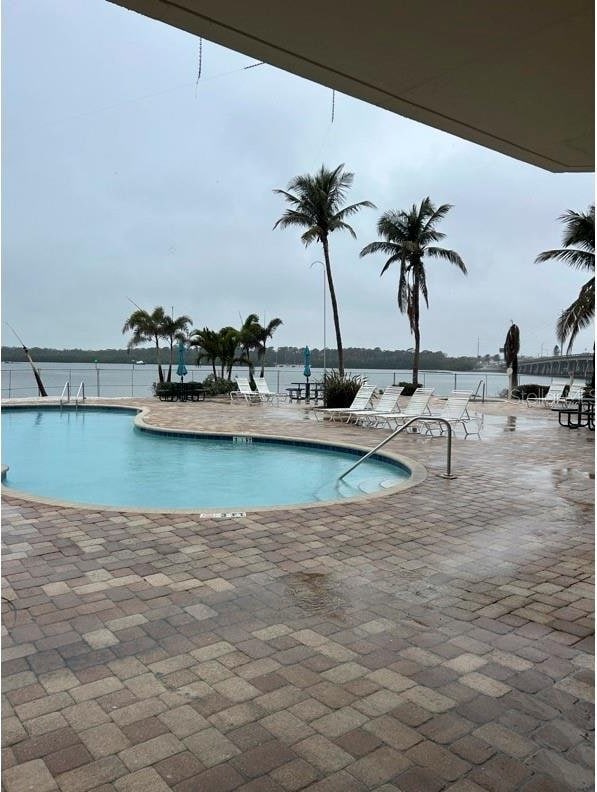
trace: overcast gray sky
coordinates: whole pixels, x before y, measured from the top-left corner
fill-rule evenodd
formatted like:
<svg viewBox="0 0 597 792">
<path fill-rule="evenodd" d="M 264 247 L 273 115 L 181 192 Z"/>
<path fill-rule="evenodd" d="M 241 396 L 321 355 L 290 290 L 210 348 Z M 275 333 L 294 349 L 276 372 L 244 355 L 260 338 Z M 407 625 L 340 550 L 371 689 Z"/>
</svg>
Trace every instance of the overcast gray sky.
<svg viewBox="0 0 597 792">
<path fill-rule="evenodd" d="M 157 304 L 192 317 L 195 327 L 237 326 L 251 311 L 267 322 L 278 316 L 284 323 L 274 335 L 274 346 L 323 346 L 323 276 L 320 246 L 303 247 L 297 230 L 271 230 L 286 206 L 272 190 L 285 187 L 293 176 L 344 163 L 355 175 L 349 202 L 370 200 L 379 208 L 362 210 L 352 223 L 358 238 L 336 233 L 331 236 L 331 253 L 344 345 L 400 350 L 412 346 L 407 320 L 396 308 L 397 270 L 380 277 L 383 257 L 358 258 L 362 246 L 376 239 L 376 222 L 383 210 L 408 208 L 428 195 L 434 203 L 454 205 L 441 227 L 446 234 L 443 246 L 459 251 L 469 271 L 467 278 L 445 261 L 428 261 L 429 308 L 421 316 L 422 348 L 460 355 L 496 354 L 513 319 L 520 327 L 522 354 L 537 355 L 554 347 L 556 316 L 574 300 L 586 276 L 557 263 L 535 265 L 533 260 L 540 251 L 560 246 L 562 228 L 557 218 L 565 209 L 584 210 L 595 200 L 592 174 L 551 174 L 337 93 L 333 124 L 331 90 L 265 65 L 246 70 L 254 61 L 205 40 L 201 79 L 196 86 L 199 39 L 101 0 L 4 0 L 2 7 L 2 318 L 16 328 L 28 345 L 61 348 L 123 348 L 128 340 L 120 331 L 135 302 L 151 311 Z M 581 352 L 593 345 L 593 329 L 580 333 L 573 351 Z M 331 310 L 327 307 L 327 347 L 335 346 Z M 15 340 L 3 325 L 2 343 L 12 345 Z"/>
</svg>

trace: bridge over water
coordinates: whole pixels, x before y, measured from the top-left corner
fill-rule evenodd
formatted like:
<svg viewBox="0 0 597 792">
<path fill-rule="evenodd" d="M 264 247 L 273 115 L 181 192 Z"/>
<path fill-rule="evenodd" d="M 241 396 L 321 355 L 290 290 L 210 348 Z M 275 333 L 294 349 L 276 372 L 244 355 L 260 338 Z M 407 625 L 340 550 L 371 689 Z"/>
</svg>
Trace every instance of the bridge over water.
<svg viewBox="0 0 597 792">
<path fill-rule="evenodd" d="M 593 369 L 593 354 L 587 352 L 578 354 L 546 357 L 537 358 L 519 361 L 518 368 L 520 374 L 559 377 L 566 378 L 573 375 L 578 378 L 587 378 L 591 376 Z"/>
</svg>

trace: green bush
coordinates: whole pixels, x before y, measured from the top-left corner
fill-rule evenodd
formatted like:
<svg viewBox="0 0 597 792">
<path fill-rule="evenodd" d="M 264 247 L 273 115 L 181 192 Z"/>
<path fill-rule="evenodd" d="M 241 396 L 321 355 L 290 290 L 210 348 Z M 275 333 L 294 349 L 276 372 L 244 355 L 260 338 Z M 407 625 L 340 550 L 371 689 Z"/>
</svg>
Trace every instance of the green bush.
<svg viewBox="0 0 597 792">
<path fill-rule="evenodd" d="M 324 406 L 330 408 L 344 408 L 350 406 L 361 386 L 366 380 L 359 375 L 350 376 L 344 375 L 342 378 L 337 371 L 326 372 L 323 380 L 324 390 Z"/>
<path fill-rule="evenodd" d="M 227 379 L 215 378 L 210 374 L 203 382 L 201 386 L 204 390 L 206 396 L 211 397 L 221 395 L 227 395 L 232 391 L 237 390 L 236 382 Z"/>
<path fill-rule="evenodd" d="M 415 384 L 411 382 L 399 382 L 398 385 L 403 387 L 402 396 L 408 397 L 412 395 L 416 389 L 417 389 L 423 386 L 419 383 Z"/>
</svg>

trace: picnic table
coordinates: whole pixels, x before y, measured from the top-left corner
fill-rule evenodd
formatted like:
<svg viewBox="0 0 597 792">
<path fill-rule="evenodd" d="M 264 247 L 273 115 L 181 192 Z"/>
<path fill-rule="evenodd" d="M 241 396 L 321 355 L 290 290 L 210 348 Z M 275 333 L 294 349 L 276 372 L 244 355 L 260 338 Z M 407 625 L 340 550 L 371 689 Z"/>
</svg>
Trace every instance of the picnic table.
<svg viewBox="0 0 597 792">
<path fill-rule="evenodd" d="M 290 387 L 286 388 L 290 401 L 303 401 L 310 402 L 311 400 L 318 401 L 323 397 L 323 383 L 317 382 L 303 382 L 292 382 Z"/>
<path fill-rule="evenodd" d="M 551 410 L 558 413 L 559 425 L 572 429 L 577 429 L 586 425 L 589 430 L 594 431 L 594 408 L 595 402 L 594 398 L 583 398 L 565 407 L 555 407 Z"/>
<path fill-rule="evenodd" d="M 191 382 L 185 383 L 162 383 L 156 389 L 156 394 L 161 401 L 205 401 L 205 391 L 198 382 Z"/>
</svg>

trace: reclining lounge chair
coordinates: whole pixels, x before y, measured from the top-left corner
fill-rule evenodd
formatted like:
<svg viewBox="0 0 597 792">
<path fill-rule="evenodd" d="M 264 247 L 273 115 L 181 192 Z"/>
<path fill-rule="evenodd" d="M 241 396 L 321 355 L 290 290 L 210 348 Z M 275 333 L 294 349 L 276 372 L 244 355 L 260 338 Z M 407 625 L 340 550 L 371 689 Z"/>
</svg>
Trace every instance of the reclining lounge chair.
<svg viewBox="0 0 597 792">
<path fill-rule="evenodd" d="M 441 411 L 434 413 L 427 417 L 441 418 L 449 423 L 452 428 L 458 425 L 462 425 L 466 437 L 470 434 L 475 434 L 480 437 L 481 420 L 481 416 L 469 416 L 468 407 L 471 397 L 471 392 L 465 391 L 452 391 Z M 446 429 L 444 425 L 434 421 L 428 421 L 422 420 L 426 433 L 439 436 L 443 434 Z M 476 425 L 476 430 L 471 429 Z"/>
<path fill-rule="evenodd" d="M 412 418 L 418 416 L 422 416 L 430 413 L 428 405 L 435 388 L 417 388 L 411 397 L 404 411 L 397 412 L 372 414 L 368 418 L 364 415 L 359 418 L 359 424 L 364 422 L 368 425 L 377 428 L 385 426 L 390 429 L 395 429 Z"/>
<path fill-rule="evenodd" d="M 230 394 L 231 403 L 240 400 L 244 400 L 250 404 L 254 404 L 261 403 L 262 401 L 258 393 L 251 389 L 248 378 L 241 377 L 237 377 L 236 380 L 238 391 L 231 391 Z"/>
<path fill-rule="evenodd" d="M 332 421 L 337 420 L 346 420 L 347 415 L 352 411 L 370 409 L 373 396 L 375 389 L 374 385 L 362 384 L 349 407 L 335 408 L 314 407 L 313 412 L 317 420 L 322 420 L 327 417 Z"/>
</svg>

